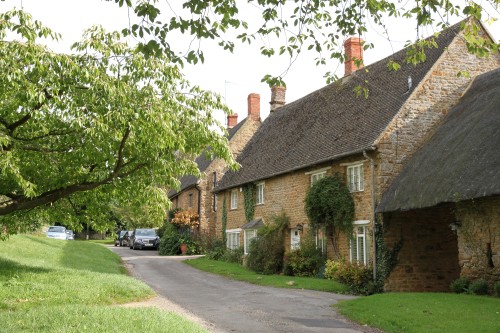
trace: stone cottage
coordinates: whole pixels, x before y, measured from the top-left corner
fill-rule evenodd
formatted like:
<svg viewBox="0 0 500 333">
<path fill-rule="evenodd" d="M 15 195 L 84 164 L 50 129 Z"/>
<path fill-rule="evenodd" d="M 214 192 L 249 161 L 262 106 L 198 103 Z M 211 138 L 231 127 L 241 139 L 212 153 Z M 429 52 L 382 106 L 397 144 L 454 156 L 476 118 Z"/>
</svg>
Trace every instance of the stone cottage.
<svg viewBox="0 0 500 333">
<path fill-rule="evenodd" d="M 451 110 L 430 140 L 414 155 L 384 194 L 376 212 L 383 213 L 387 244 L 403 238 L 402 248 L 398 255 L 398 264 L 386 282 L 386 289 L 403 291 L 416 290 L 421 291 L 448 290 L 451 281 L 460 276 L 472 279 L 483 278 L 492 283 L 500 279 L 500 68 L 476 77 L 455 108 Z"/>
<path fill-rule="evenodd" d="M 456 76 L 460 70 L 468 70 L 472 77 L 499 67 L 500 57 L 480 58 L 469 54 L 458 23 L 432 38 L 438 46 L 425 50 L 426 60 L 417 66 L 404 62 L 409 48 L 400 51 L 387 58 L 360 69 L 356 68 L 356 62 L 347 61 L 343 78 L 298 100 L 274 109 L 238 157 L 241 169 L 236 172 L 228 172 L 221 180 L 217 189 L 218 202 L 227 201 L 227 245 L 231 248 L 243 245 L 247 253 L 249 241 L 255 236 L 259 223 L 269 223 L 272 216 L 283 212 L 289 217 L 290 225 L 285 247 L 289 250 L 300 245 L 300 239 L 308 229 L 308 220 L 304 210 L 304 199 L 308 188 L 318 179 L 336 173 L 341 175 L 350 189 L 355 203 L 354 235 L 338 240 L 340 254 L 346 259 L 363 264 L 370 264 L 374 256 L 373 236 L 374 232 L 375 208 L 383 193 L 410 158 L 424 143 L 471 83 L 472 78 Z M 245 217 L 244 198 L 245 187 L 252 183 L 256 191 L 254 218 L 248 222 Z M 362 58 L 361 40 L 351 37 L 345 43 L 347 59 Z M 334 256 L 331 239 L 326 238 L 323 230 L 316 233 L 316 242 L 330 258 Z M 391 59 L 402 65 L 398 71 L 389 71 L 387 64 Z M 217 214 L 217 235 L 222 232 L 222 214 Z M 360 89 L 369 93 L 368 98 L 355 95 Z M 491 38 L 484 29 L 484 38 Z"/>
<path fill-rule="evenodd" d="M 208 159 L 205 151 L 195 159 L 199 169 L 203 176 L 199 178 L 193 175 L 189 175 L 183 176 L 180 180 L 180 190 L 171 190 L 168 195 L 172 203 L 172 207 L 196 212 L 200 217 L 199 231 L 214 237 L 217 206 L 217 202 L 216 197 L 213 191 L 215 186 L 227 170 L 227 165 L 222 159 Z M 248 105 L 248 116 L 238 123 L 238 115 L 234 114 L 227 116 L 227 126 L 229 147 L 235 159 L 261 124 L 260 113 L 260 95 L 253 93 L 247 97 Z"/>
</svg>

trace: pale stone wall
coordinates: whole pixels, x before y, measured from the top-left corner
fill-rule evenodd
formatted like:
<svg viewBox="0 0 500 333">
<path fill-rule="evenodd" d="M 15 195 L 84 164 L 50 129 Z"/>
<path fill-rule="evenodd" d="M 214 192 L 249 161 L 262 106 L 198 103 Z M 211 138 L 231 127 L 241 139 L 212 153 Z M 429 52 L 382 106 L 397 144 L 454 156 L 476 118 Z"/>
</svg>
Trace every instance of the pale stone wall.
<svg viewBox="0 0 500 333">
<path fill-rule="evenodd" d="M 460 202 L 456 204 L 456 218 L 461 224 L 458 230 L 458 243 L 460 274 L 473 280 L 479 278 L 484 278 L 492 284 L 497 281 L 500 281 L 500 196 L 495 196 L 464 202 Z"/>
</svg>

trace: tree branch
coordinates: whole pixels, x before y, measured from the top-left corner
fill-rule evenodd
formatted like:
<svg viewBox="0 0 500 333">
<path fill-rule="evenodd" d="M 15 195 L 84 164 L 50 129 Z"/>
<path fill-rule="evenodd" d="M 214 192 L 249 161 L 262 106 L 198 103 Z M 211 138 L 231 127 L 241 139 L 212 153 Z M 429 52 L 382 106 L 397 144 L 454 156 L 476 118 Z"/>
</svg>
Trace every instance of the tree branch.
<svg viewBox="0 0 500 333">
<path fill-rule="evenodd" d="M 125 146 L 127 140 L 130 134 L 130 127 L 127 127 L 127 128 L 124 134 L 119 147 L 117 159 L 114 171 L 116 173 L 123 165 L 123 153 Z"/>
</svg>

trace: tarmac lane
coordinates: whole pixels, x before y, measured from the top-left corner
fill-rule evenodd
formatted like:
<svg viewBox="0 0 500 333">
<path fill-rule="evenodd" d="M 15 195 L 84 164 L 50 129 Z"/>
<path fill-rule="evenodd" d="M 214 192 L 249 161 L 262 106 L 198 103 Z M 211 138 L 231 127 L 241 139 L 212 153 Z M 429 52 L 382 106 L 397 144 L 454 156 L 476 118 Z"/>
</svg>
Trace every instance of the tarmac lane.
<svg viewBox="0 0 500 333">
<path fill-rule="evenodd" d="M 132 275 L 148 284 L 161 296 L 188 313 L 200 318 L 205 327 L 213 332 L 320 332 L 337 333 L 378 332 L 373 328 L 353 324 L 335 312 L 331 306 L 340 300 L 356 298 L 353 296 L 306 290 L 265 287 L 228 279 L 220 276 L 198 270 L 181 262 L 191 256 L 158 256 L 157 251 L 140 250 L 132 250 L 126 247 L 109 247 L 121 256 Z"/>
</svg>

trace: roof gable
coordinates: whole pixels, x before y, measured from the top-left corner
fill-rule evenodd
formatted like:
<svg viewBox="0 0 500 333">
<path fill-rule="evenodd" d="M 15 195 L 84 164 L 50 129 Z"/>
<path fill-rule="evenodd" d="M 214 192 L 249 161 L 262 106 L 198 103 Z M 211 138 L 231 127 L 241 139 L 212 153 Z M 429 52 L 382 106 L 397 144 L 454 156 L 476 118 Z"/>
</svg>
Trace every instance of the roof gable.
<svg viewBox="0 0 500 333">
<path fill-rule="evenodd" d="M 439 47 L 426 50 L 426 61 L 416 66 L 404 62 L 407 50 L 402 50 L 391 56 L 359 70 L 340 80 L 278 109 L 267 118 L 239 156 L 237 160 L 242 166 L 238 172 L 227 172 L 219 184 L 218 190 L 224 189 L 264 179 L 335 159 L 371 148 L 374 143 L 409 97 L 412 91 L 424 78 L 455 37 L 459 30 L 459 23 L 442 32 L 436 40 Z M 355 97 L 354 88 L 360 85 L 369 87 L 369 98 Z M 398 71 L 391 71 L 386 67 L 390 58 L 402 65 Z M 412 89 L 408 90 L 408 77 L 412 78 Z"/>
<path fill-rule="evenodd" d="M 173 190 L 169 190 L 168 197 L 171 199 L 176 196 L 181 192 L 194 186 L 198 183 L 199 178 L 193 175 L 186 175 L 180 178 L 180 183 L 181 183 L 179 191 Z M 207 147 L 195 160 L 199 170 L 202 174 L 208 168 L 214 159 L 210 159 L 207 157 L 208 151 L 211 147 Z M 228 141 L 230 141 L 239 130 L 246 122 L 248 120 L 248 116 L 235 126 L 228 130 Z"/>
<path fill-rule="evenodd" d="M 477 77 L 457 105 L 452 109 L 436 132 L 423 148 L 415 154 L 384 194 L 377 211 L 382 212 L 430 207 L 445 202 L 453 202 L 500 194 L 500 68 Z"/>
</svg>

